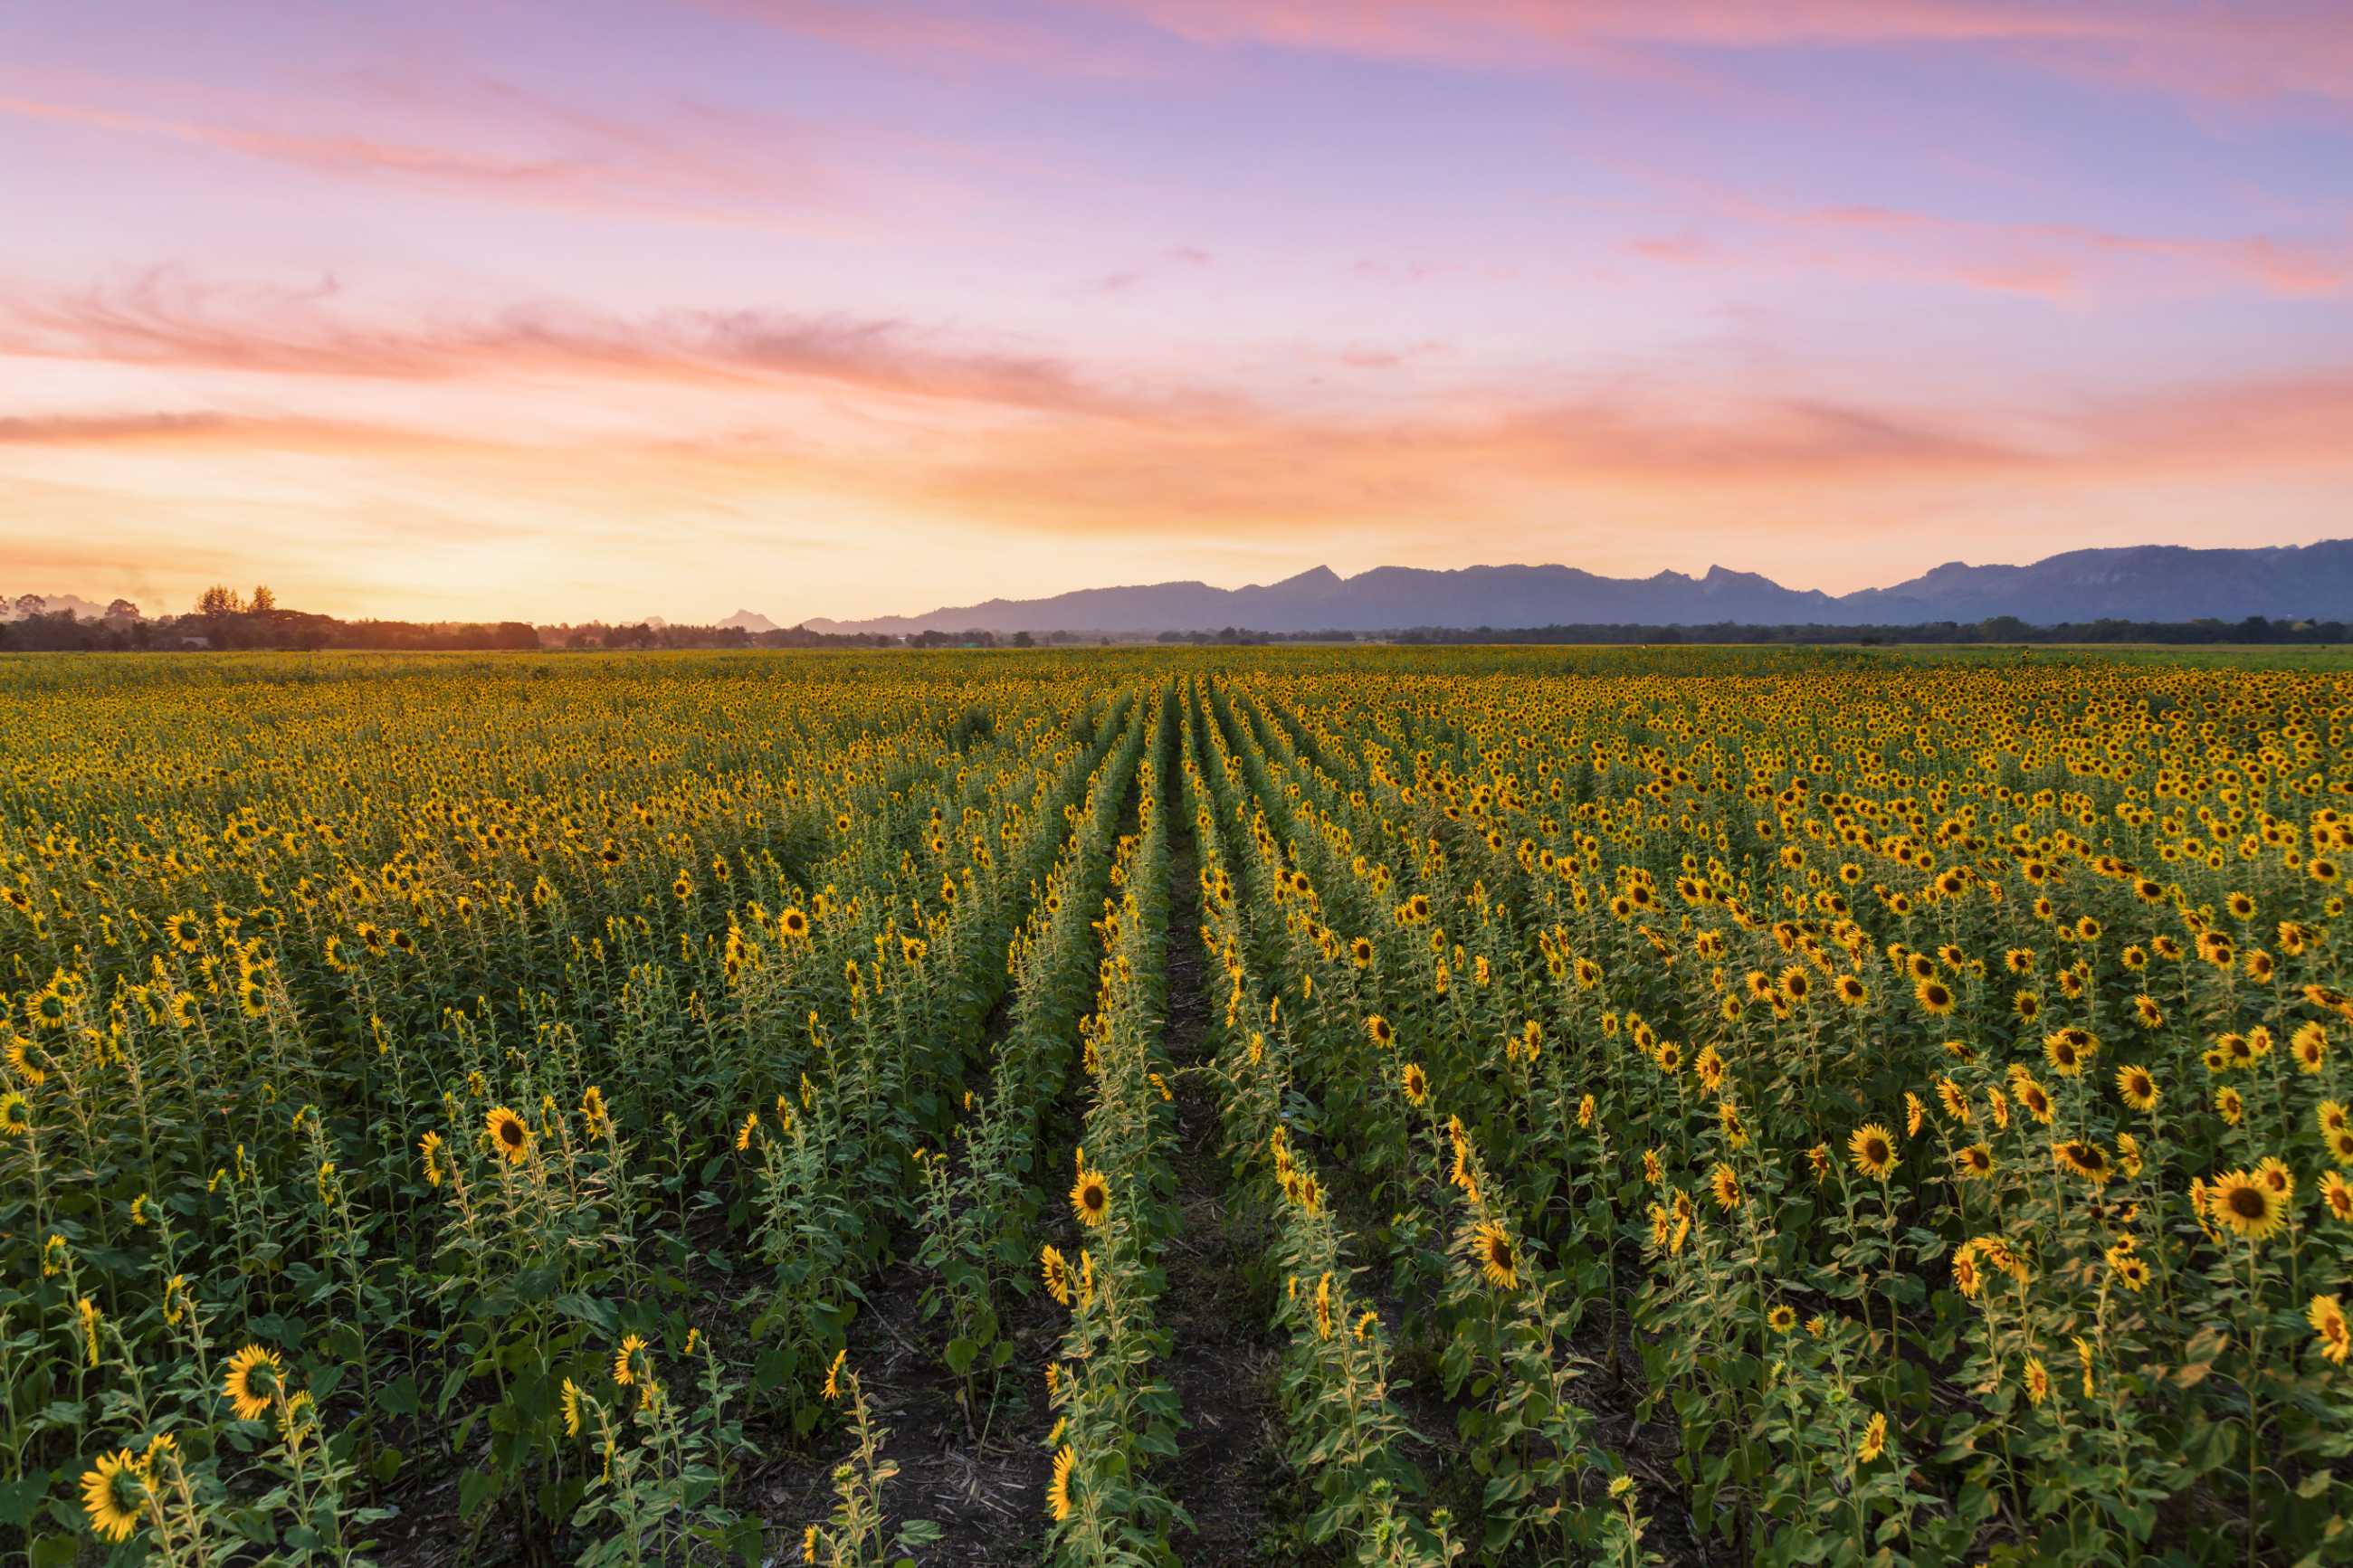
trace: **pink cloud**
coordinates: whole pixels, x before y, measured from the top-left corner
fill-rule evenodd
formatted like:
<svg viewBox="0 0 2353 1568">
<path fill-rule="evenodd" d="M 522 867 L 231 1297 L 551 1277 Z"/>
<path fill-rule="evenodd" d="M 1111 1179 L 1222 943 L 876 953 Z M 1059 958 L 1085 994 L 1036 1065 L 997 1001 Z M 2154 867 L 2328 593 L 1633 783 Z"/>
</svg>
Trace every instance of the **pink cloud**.
<svg viewBox="0 0 2353 1568">
<path fill-rule="evenodd" d="M 2335 6 L 2276 0 L 2221 6 L 2170 0 L 1649 0 L 1645 5 L 1572 5 L 1555 0 L 1067 0 L 1070 8 L 1148 27 L 1206 47 L 1268 47 L 1472 69 L 1524 71 L 1567 67 L 1659 80 L 1698 79 L 1670 51 L 1737 52 L 1822 47 L 1968 50 L 2079 79 L 2249 106 L 2290 98 L 2353 104 L 2353 29 Z M 1129 41 L 1075 40 L 1069 32 L 959 5 L 910 4 L 908 0 L 696 0 L 706 6 L 900 58 L 955 58 L 1015 67 L 1121 76 L 1155 69 L 1149 51 Z"/>
<path fill-rule="evenodd" d="M 841 192 L 811 154 L 796 128 L 705 110 L 680 111 L 662 128 L 577 110 L 498 82 L 438 83 L 431 93 L 380 74 L 363 79 L 339 98 L 260 95 L 53 72 L 44 90 L 0 92 L 0 114 L 215 149 L 327 177 L 584 211 L 735 223 L 839 200 Z M 420 136 L 438 121 L 443 138 Z"/>
</svg>

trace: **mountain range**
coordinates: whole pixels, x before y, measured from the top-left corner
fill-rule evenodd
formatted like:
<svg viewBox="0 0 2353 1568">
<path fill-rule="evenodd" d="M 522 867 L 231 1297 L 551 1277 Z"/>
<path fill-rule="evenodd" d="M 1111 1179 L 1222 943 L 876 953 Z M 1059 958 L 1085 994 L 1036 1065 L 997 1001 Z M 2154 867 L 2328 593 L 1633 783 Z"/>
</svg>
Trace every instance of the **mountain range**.
<svg viewBox="0 0 2353 1568">
<path fill-rule="evenodd" d="M 1908 625 L 2011 616 L 2036 626 L 2112 617 L 2143 621 L 2353 618 L 2353 539 L 2302 546 L 2202 549 L 2155 545 L 2074 551 L 2021 566 L 1947 563 L 1902 584 L 1838 595 L 1787 588 L 1757 574 L 1712 567 L 1701 577 L 1671 571 L 1639 579 L 1609 578 L 1565 565 L 1497 565 L 1443 570 L 1381 566 L 1347 578 L 1322 566 L 1273 584 L 1225 590 L 1192 581 L 1082 590 L 1034 600 L 997 599 L 918 615 L 806 622 L 809 631 L 905 635 L 931 631 L 1145 633 L 1234 627 L 1272 633 L 1535 627 L 1559 625 Z"/>
</svg>

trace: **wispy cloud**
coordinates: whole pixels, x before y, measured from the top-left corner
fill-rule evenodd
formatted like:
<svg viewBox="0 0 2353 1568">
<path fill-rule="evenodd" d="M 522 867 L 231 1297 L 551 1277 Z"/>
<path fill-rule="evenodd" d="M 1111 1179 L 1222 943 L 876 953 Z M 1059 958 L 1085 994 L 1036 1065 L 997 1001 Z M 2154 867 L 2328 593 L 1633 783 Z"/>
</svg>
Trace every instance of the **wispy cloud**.
<svg viewBox="0 0 2353 1568">
<path fill-rule="evenodd" d="M 1128 390 L 1051 354 L 975 344 L 906 320 L 756 309 L 670 311 L 631 318 L 551 302 L 524 303 L 493 313 L 404 326 L 337 314 L 332 284 L 300 289 L 227 288 L 157 270 L 120 288 L 0 292 L 0 355 L 224 372 L 405 381 L 450 381 L 549 374 L 710 385 L 766 381 L 826 383 L 893 396 L 1107 417 L 1127 417 L 1216 401 L 1198 389 Z"/>
<path fill-rule="evenodd" d="M 0 114 L 221 151 L 332 179 L 576 211 L 752 225 L 846 203 L 849 187 L 828 170 L 805 128 L 702 106 L 682 106 L 661 125 L 572 107 L 493 78 L 444 77 L 428 83 L 382 68 L 345 81 L 268 93 L 174 82 L 142 82 L 96 73 L 16 70 L 0 75 Z"/>
<path fill-rule="evenodd" d="M 1686 72 L 1691 56 L 1780 50 L 1863 49 L 1963 52 L 2083 80 L 2219 102 L 2255 105 L 2295 100 L 2353 106 L 2353 34 L 2337 7 L 2299 0 L 2255 0 L 2225 7 L 2170 0 L 1796 0 L 1768 5 L 1742 0 L 1652 0 L 1641 5 L 1569 5 L 1552 0 L 1068 0 L 1063 11 L 1141 26 L 1208 48 L 1251 47 L 1336 54 L 1391 62 L 1518 73 L 1569 68 L 1668 80 Z M 899 58 L 934 58 L 1107 76 L 1141 74 L 1157 68 L 1152 51 L 1131 37 L 1083 37 L 996 8 L 908 0 L 691 0 L 696 4 Z"/>
</svg>

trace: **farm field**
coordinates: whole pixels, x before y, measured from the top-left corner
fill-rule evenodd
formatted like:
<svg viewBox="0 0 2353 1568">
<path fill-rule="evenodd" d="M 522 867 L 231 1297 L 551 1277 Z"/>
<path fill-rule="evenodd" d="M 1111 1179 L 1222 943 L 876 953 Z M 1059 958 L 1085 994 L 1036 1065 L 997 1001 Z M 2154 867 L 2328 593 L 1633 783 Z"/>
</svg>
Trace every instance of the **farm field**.
<svg viewBox="0 0 2353 1568">
<path fill-rule="evenodd" d="M 2353 839 L 2353 677 L 2306 653 L 1461 648 L 740 655 L 22 658 L 0 665 L 0 1562 L 207 1563 L 2293 1563 L 2353 1562 L 2353 986 L 2342 922 Z"/>
</svg>

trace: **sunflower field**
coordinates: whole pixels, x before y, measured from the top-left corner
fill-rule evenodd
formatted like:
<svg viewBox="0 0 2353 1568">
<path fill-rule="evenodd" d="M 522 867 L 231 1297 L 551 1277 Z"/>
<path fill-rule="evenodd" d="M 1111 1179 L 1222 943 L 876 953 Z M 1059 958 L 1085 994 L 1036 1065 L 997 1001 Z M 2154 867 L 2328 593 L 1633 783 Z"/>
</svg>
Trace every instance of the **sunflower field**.
<svg viewBox="0 0 2353 1568">
<path fill-rule="evenodd" d="M 2353 984 L 2340 925 L 2353 845 L 2353 677 L 2242 660 L 1626 648 L 551 656 L 26 657 L 0 668 L 0 1561 L 31 1563 L 2316 1563 L 2353 1562 Z"/>
</svg>

